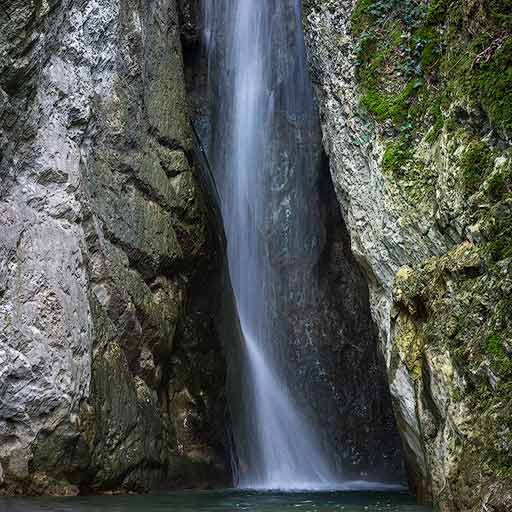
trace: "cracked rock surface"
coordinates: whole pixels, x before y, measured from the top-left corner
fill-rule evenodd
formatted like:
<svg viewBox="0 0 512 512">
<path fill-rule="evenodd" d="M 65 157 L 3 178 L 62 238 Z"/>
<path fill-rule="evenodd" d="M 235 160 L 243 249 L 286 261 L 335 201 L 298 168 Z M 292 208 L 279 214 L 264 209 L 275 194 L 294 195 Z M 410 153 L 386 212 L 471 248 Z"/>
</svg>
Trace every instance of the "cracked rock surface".
<svg viewBox="0 0 512 512">
<path fill-rule="evenodd" d="M 0 1 L 0 493 L 75 494 L 83 490 L 147 490 L 164 481 L 171 485 L 207 485 L 229 479 L 224 414 L 224 361 L 212 326 L 212 309 L 200 298 L 209 289 L 198 277 L 217 273 L 215 254 L 202 197 L 195 175 L 183 74 L 178 8 L 175 1 L 93 0 Z"/>
</svg>

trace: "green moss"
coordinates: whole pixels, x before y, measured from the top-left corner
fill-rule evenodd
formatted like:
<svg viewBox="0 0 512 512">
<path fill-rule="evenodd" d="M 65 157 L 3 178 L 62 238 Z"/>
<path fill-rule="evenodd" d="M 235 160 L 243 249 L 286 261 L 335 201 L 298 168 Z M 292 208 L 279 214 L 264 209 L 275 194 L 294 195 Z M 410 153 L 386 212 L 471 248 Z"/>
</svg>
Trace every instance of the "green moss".
<svg viewBox="0 0 512 512">
<path fill-rule="evenodd" d="M 451 47 L 444 57 L 440 67 L 441 74 L 446 76 L 447 80 L 446 87 L 453 99 L 460 99 L 474 108 L 480 108 L 487 116 L 492 126 L 504 136 L 509 136 L 512 132 L 512 40 L 511 36 L 491 35 L 485 32 L 479 36 L 473 39 L 468 46 L 456 45 Z"/>
<path fill-rule="evenodd" d="M 487 352 L 491 355 L 495 357 L 499 357 L 503 354 L 503 350 L 502 343 L 498 335 L 492 335 L 488 337 L 486 342 Z"/>
<path fill-rule="evenodd" d="M 436 25 L 443 22 L 448 10 L 449 4 L 453 2 L 453 0 L 433 0 L 429 2 L 426 21 L 427 25 Z"/>
<path fill-rule="evenodd" d="M 429 134 L 426 142 L 433 143 L 443 128 L 445 120 L 439 103 L 446 103 L 448 107 L 455 102 L 465 105 L 474 112 L 484 111 L 492 126 L 505 136 L 512 134 L 512 20 L 510 0 L 492 0 L 466 3 L 453 0 L 432 0 L 426 3 L 409 0 L 359 0 L 355 6 L 352 17 L 352 29 L 357 38 L 359 53 L 357 75 L 363 90 L 362 104 L 379 122 L 392 121 L 398 134 L 401 125 L 406 121 L 411 124 L 410 134 L 416 138 Z M 478 175 L 468 176 L 469 189 L 477 185 Z"/>
<path fill-rule="evenodd" d="M 512 235 L 507 237 L 503 237 L 493 241 L 488 244 L 487 249 L 490 255 L 494 261 L 499 261 L 508 258 L 512 257 Z"/>
<path fill-rule="evenodd" d="M 410 157 L 410 151 L 400 141 L 398 142 L 389 144 L 384 153 L 382 166 L 384 171 L 392 174 L 397 174 L 401 168 Z"/>
<path fill-rule="evenodd" d="M 485 175 L 490 169 L 492 153 L 487 144 L 479 141 L 470 145 L 460 159 L 460 165 L 462 172 L 462 181 L 464 189 L 468 193 L 473 193 L 477 191 L 482 183 Z"/>
<path fill-rule="evenodd" d="M 390 95 L 375 89 L 370 89 L 363 96 L 361 100 L 362 105 L 380 121 L 391 120 L 397 126 L 404 122 L 407 118 L 409 101 L 414 92 L 421 84 L 416 81 L 410 81 L 398 95 Z"/>
<path fill-rule="evenodd" d="M 490 240 L 486 246 L 487 251 L 493 261 L 499 261 L 512 257 L 512 205 L 509 199 L 499 203 L 494 207 L 490 209 L 486 216 L 485 221 L 489 227 L 486 234 L 489 240 Z M 512 309 L 510 312 L 512 317 Z"/>
<path fill-rule="evenodd" d="M 440 35 L 437 29 L 429 26 L 424 26 L 415 31 L 411 39 L 411 44 L 415 54 L 416 59 L 421 65 L 421 73 L 428 71 L 430 67 L 436 64 L 440 59 L 443 47 Z"/>
<path fill-rule="evenodd" d="M 421 63 L 423 68 L 425 69 L 429 67 L 435 63 L 435 61 L 439 54 L 440 50 L 437 41 L 431 41 L 423 48 L 421 56 Z"/>
<path fill-rule="evenodd" d="M 503 342 L 500 336 L 496 334 L 491 334 L 486 341 L 486 351 L 491 356 L 492 366 L 502 378 L 509 375 L 512 376 L 512 359 L 511 361 L 512 353 L 510 356 L 506 351 Z"/>
<path fill-rule="evenodd" d="M 509 36 L 508 40 L 498 49 L 488 63 L 479 66 L 473 78 L 473 92 L 481 102 L 484 109 L 488 115 L 491 123 L 504 133 L 512 133 L 512 37 Z"/>
<path fill-rule="evenodd" d="M 375 116 L 378 120 L 383 121 L 389 118 L 390 114 L 391 107 L 391 103 L 388 98 L 377 91 L 373 90 L 370 90 L 362 97 L 361 102 L 364 107 Z"/>
<path fill-rule="evenodd" d="M 505 172 L 497 172 L 490 177 L 487 181 L 487 192 L 489 196 L 492 200 L 499 200 L 510 190 L 511 178 L 510 174 Z"/>
<path fill-rule="evenodd" d="M 360 35 L 363 31 L 367 23 L 367 20 L 369 16 L 370 9 L 375 2 L 372 0 L 359 0 L 356 4 L 352 13 L 351 18 L 351 25 L 353 33 Z"/>
<path fill-rule="evenodd" d="M 445 125 L 445 117 L 442 111 L 441 107 L 443 99 L 438 97 L 433 103 L 429 111 L 432 118 L 432 126 L 428 132 L 426 136 L 426 142 L 433 143 L 439 136 L 442 130 Z"/>
<path fill-rule="evenodd" d="M 489 11 L 494 23 L 510 30 L 512 29 L 512 0 L 489 0 Z"/>
</svg>

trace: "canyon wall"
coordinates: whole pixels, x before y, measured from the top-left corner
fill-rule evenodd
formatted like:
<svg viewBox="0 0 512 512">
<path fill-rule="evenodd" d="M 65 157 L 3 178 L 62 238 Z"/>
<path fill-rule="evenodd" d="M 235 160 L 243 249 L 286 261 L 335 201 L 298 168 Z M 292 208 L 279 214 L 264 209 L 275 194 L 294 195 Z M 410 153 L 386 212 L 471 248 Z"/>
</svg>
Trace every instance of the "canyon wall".
<svg viewBox="0 0 512 512">
<path fill-rule="evenodd" d="M 217 330 L 222 282 L 221 229 L 200 188 L 187 100 L 190 94 L 199 133 L 204 129 L 205 76 L 199 72 L 197 5 L 194 1 L 87 0 L 0 1 L 0 493 L 75 494 L 79 492 L 144 491 L 159 486 L 206 486 L 230 483 L 228 443 L 230 421 L 225 398 L 225 364 Z M 383 372 L 384 364 L 412 485 L 421 501 L 436 503 L 442 511 L 512 510 L 512 195 L 512 80 L 510 0 L 303 0 L 308 61 L 318 98 L 324 146 L 337 200 L 333 196 L 331 179 L 319 168 L 322 199 L 323 251 L 313 271 L 323 292 L 308 326 L 321 365 L 311 374 L 297 376 L 306 403 L 310 397 L 307 382 L 324 388 L 324 396 L 314 402 L 343 465 L 348 463 L 357 477 L 368 465 L 400 475 L 400 455 Z M 300 361 L 313 355 L 302 341 L 302 312 L 290 306 L 290 356 Z M 374 347 L 379 342 L 384 363 Z"/>
<path fill-rule="evenodd" d="M 175 0 L 144 2 L 133 0 L 56 0 L 42 1 L 18 0 L 0 4 L 0 493 L 73 494 L 86 491 L 147 490 L 164 483 L 168 486 L 210 485 L 230 482 L 224 391 L 225 367 L 220 345 L 213 329 L 215 277 L 219 270 L 218 245 L 208 226 L 206 208 L 196 179 L 184 81 L 178 10 Z"/>
<path fill-rule="evenodd" d="M 75 494 L 80 492 L 145 491 L 160 486 L 206 486 L 231 483 L 228 448 L 230 419 L 225 397 L 226 368 L 218 332 L 223 282 L 222 228 L 212 200 L 200 192 L 199 181 L 211 189 L 194 158 L 202 154 L 190 126 L 188 98 L 192 104 L 198 134 L 205 132 L 206 70 L 201 53 L 197 2 L 164 0 L 148 3 L 134 0 L 17 2 L 0 2 L 0 208 L 3 214 L 0 228 L 0 494 Z M 337 461 L 348 478 L 402 478 L 402 457 L 370 311 L 365 276 L 352 256 L 326 165 L 316 168 L 315 182 L 321 196 L 322 249 L 310 277 L 320 282 L 321 300 L 289 309 L 288 354 L 302 370 L 289 378 L 301 391 L 304 405 L 320 418 L 325 443 L 335 448 Z M 305 372 L 312 358 L 313 372 Z"/>
<path fill-rule="evenodd" d="M 310 67 L 319 102 L 324 145 L 330 161 L 331 174 L 349 233 L 352 251 L 363 268 L 370 287 L 370 303 L 385 358 L 392 397 L 413 487 L 421 501 L 436 503 L 442 511 L 509 510 L 512 506 L 512 424 L 512 396 L 511 251 L 512 201 L 511 168 L 512 100 L 510 2 L 488 1 L 303 0 L 303 14 Z"/>
</svg>

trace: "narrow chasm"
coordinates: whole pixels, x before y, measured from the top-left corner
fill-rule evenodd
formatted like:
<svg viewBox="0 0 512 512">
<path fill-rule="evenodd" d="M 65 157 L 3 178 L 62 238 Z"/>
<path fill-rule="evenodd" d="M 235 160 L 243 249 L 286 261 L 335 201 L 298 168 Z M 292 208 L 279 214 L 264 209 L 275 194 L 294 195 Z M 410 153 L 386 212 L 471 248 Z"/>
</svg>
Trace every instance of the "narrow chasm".
<svg viewBox="0 0 512 512">
<path fill-rule="evenodd" d="M 406 483 L 407 479 L 400 438 L 395 422 L 383 359 L 369 305 L 368 277 L 352 253 L 349 236 L 329 172 L 329 163 L 321 147 L 320 125 L 315 112 L 314 133 L 308 133 L 308 140 L 314 147 L 310 150 L 316 154 L 312 189 L 318 197 L 318 230 L 320 243 L 313 264 L 301 269 L 315 288 L 315 293 L 297 300 L 288 300 L 278 313 L 280 326 L 279 339 L 284 342 L 284 358 L 291 363 L 285 368 L 287 384 L 295 391 L 295 398 L 318 433 L 321 445 L 329 452 L 341 481 L 375 481 L 393 483 Z M 214 203 L 218 198 L 212 166 L 208 156 L 211 152 L 212 131 L 220 116 L 211 115 L 212 103 L 219 101 L 223 91 L 217 86 L 211 86 L 211 77 L 222 74 L 223 70 L 213 68 L 204 47 L 202 35 L 204 27 L 199 2 L 185 2 L 182 8 L 182 39 L 184 50 L 186 78 L 196 139 L 196 158 L 201 164 L 204 184 L 208 187 L 215 219 L 213 223 L 224 237 L 219 210 Z M 238 352 L 240 344 L 235 308 L 229 306 L 217 320 L 217 330 L 221 335 L 228 366 L 227 393 L 233 428 L 233 438 L 242 435 L 235 430 L 244 428 L 239 404 L 247 402 L 243 384 L 245 368 Z M 244 471 L 244 460 L 233 443 L 235 479 Z M 225 279 L 223 297 L 232 297 L 229 279 Z M 286 261 L 279 270 L 287 272 Z"/>
</svg>

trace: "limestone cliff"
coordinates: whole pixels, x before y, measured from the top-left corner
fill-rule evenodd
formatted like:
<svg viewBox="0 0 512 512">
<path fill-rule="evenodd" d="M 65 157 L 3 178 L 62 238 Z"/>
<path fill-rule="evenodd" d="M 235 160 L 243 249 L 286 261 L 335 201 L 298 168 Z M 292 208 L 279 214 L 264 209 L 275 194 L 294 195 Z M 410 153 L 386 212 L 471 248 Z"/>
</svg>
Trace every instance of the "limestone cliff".
<svg viewBox="0 0 512 512">
<path fill-rule="evenodd" d="M 178 12 L 176 1 L 96 0 L 0 1 L 0 493 L 74 493 L 86 490 L 145 490 L 165 481 L 169 485 L 203 485 L 230 479 L 225 449 L 224 360 L 212 327 L 213 303 L 208 297 L 217 268 L 202 197 L 196 181 L 184 83 Z"/>
<path fill-rule="evenodd" d="M 224 360 L 215 327 L 219 292 L 218 232 L 212 234 L 193 156 L 181 39 L 189 55 L 188 91 L 193 97 L 204 93 L 205 77 L 197 73 L 197 3 L 185 0 L 0 0 L 0 493 L 74 493 L 125 490 L 144 491 L 163 483 L 169 486 L 209 485 L 229 481 Z M 343 220 L 333 202 L 329 180 L 321 176 L 325 248 L 316 267 L 323 292 L 312 327 L 331 385 L 314 405 L 324 414 L 331 392 L 337 409 L 325 412 L 325 422 L 343 463 L 351 463 L 357 476 L 366 465 L 399 471 L 400 455 L 369 309 L 377 328 L 412 484 L 422 502 L 434 501 L 443 511 L 512 510 L 512 149 L 512 31 L 509 0 L 303 0 L 309 62 L 318 97 L 325 148 Z M 291 347 L 291 356 L 305 361 L 307 347 Z M 290 307 L 290 317 L 298 325 L 303 313 Z M 197 121 L 205 114 L 199 101 Z"/>
<path fill-rule="evenodd" d="M 421 500 L 438 504 L 441 510 L 510 510 L 512 506 L 512 401 L 511 247 L 512 168 L 510 143 L 512 132 L 512 44 L 509 1 L 505 0 L 410 0 L 304 0 L 304 20 L 309 60 L 320 106 L 324 144 L 330 160 L 331 173 L 351 239 L 352 250 L 366 272 L 370 288 L 372 314 L 378 326 L 396 413 L 413 484 Z"/>
</svg>

